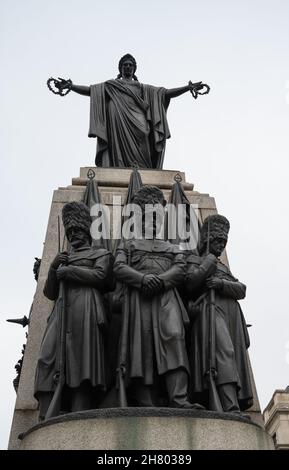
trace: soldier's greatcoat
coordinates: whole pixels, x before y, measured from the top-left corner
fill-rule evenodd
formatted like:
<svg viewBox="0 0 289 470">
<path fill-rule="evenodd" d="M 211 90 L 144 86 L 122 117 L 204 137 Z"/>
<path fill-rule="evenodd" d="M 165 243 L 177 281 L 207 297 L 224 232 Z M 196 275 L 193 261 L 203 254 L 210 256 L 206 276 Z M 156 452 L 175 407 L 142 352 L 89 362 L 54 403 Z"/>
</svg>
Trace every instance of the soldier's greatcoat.
<svg viewBox="0 0 289 470">
<path fill-rule="evenodd" d="M 251 385 L 247 352 L 250 343 L 246 323 L 238 300 L 245 297 L 246 286 L 233 277 L 228 267 L 220 261 L 217 262 L 217 268 L 214 273 L 215 265 L 213 254 L 203 257 L 190 254 L 187 259 L 186 293 L 189 299 L 188 309 L 191 320 L 191 326 L 189 340 L 189 358 L 191 369 L 191 394 L 200 394 L 208 389 L 206 374 L 208 369 L 209 335 L 209 293 L 205 286 L 207 278 L 212 275 L 223 280 L 223 289 L 215 291 L 216 304 L 215 311 L 215 354 L 217 374 L 216 381 L 217 385 L 233 382 L 237 384 L 237 392 L 240 408 L 244 410 L 252 406 L 253 396 Z M 202 299 L 198 304 L 198 297 Z"/>
</svg>

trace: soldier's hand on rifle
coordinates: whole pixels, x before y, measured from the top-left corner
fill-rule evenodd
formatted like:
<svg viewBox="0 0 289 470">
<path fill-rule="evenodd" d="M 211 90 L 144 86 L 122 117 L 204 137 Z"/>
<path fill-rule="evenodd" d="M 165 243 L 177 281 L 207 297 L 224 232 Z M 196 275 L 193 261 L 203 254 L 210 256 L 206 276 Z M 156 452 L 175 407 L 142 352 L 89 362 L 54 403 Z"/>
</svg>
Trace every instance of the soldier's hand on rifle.
<svg viewBox="0 0 289 470">
<path fill-rule="evenodd" d="M 206 287 L 210 289 L 212 288 L 216 290 L 221 290 L 223 286 L 223 280 L 216 277 L 211 277 L 207 279 L 206 283 Z"/>
<path fill-rule="evenodd" d="M 206 260 L 210 260 L 213 263 L 217 265 L 218 259 L 213 253 L 208 253 L 205 258 Z"/>
<path fill-rule="evenodd" d="M 68 267 L 70 266 L 61 266 L 60 268 L 59 266 L 56 272 L 56 275 L 58 280 L 65 280 L 67 274 L 70 268 Z"/>
<path fill-rule="evenodd" d="M 210 274 L 212 274 L 217 268 L 218 258 L 212 253 L 208 253 L 205 257 L 205 263 L 207 267 L 210 267 Z"/>
<path fill-rule="evenodd" d="M 60 265 L 67 265 L 68 261 L 68 254 L 65 250 L 64 252 L 58 253 L 54 259 L 52 263 L 52 267 L 53 269 L 57 269 Z"/>
</svg>

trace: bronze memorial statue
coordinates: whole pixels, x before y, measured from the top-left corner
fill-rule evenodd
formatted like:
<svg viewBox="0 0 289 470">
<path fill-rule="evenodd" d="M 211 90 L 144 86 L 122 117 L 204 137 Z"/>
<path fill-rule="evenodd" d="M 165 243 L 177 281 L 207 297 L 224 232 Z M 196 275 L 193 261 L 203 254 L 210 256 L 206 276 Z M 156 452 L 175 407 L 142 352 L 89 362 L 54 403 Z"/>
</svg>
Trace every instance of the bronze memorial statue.
<svg viewBox="0 0 289 470">
<path fill-rule="evenodd" d="M 195 99 L 199 94 L 206 94 L 210 90 L 209 86 L 200 82 L 194 83 L 190 82 L 185 86 L 179 88 L 169 89 L 143 84 L 139 82 L 135 74 L 137 66 L 136 61 L 132 55 L 127 54 L 119 60 L 119 73 L 116 79 L 112 79 L 100 84 L 88 86 L 81 86 L 73 84 L 71 80 L 57 79 L 50 78 L 47 83 L 51 91 L 62 96 L 66 94 L 71 90 L 82 95 L 90 96 L 90 116 L 89 137 L 97 137 L 98 141 L 95 162 L 96 166 L 105 167 L 132 167 L 135 163 L 141 168 L 151 168 L 162 169 L 166 140 L 170 135 L 166 114 L 167 109 L 171 99 L 190 91 Z"/>
<path fill-rule="evenodd" d="M 160 405 L 181 408 L 203 408 L 197 404 L 191 404 L 188 399 L 189 366 L 185 342 L 185 329 L 189 321 L 185 308 L 176 288 L 184 281 L 186 272 L 185 256 L 176 245 L 158 238 L 158 230 L 162 223 L 162 212 L 156 212 L 156 217 L 148 217 L 147 205 L 151 205 L 151 211 L 154 205 L 164 206 L 165 202 L 163 194 L 159 188 L 152 186 L 143 186 L 134 196 L 133 203 L 139 206 L 142 212 L 142 232 L 143 238 L 125 241 L 118 247 L 114 268 L 115 278 L 127 286 L 123 306 L 123 314 L 119 361 L 119 372 L 125 377 L 120 377 L 119 383 L 123 378 L 127 392 L 127 403 L 136 406 L 143 406 L 150 407 Z M 150 232 L 152 239 L 146 239 L 144 234 Z M 121 383 L 119 387 L 121 393 Z"/>
<path fill-rule="evenodd" d="M 36 373 L 35 396 L 39 401 L 40 419 L 46 419 L 68 411 L 76 411 L 105 406 L 120 406 L 192 408 L 239 413 L 252 405 L 252 394 L 247 351 L 249 340 L 246 324 L 238 300 L 245 297 L 246 287 L 235 278 L 219 258 L 227 243 L 230 222 L 221 215 L 208 216 L 201 229 L 198 251 L 189 252 L 165 239 L 167 224 L 164 208 L 166 204 L 163 193 L 157 186 L 140 186 L 130 202 L 138 208 L 139 220 L 134 224 L 139 232 L 123 238 L 117 248 L 114 266 L 112 254 L 106 249 L 92 246 L 91 231 L 91 218 L 88 207 L 82 202 L 74 202 L 64 205 L 62 215 L 70 252 L 58 253 L 50 267 L 44 291 L 45 296 L 55 302 L 42 342 Z M 166 112 L 170 99 L 189 91 L 196 97 L 209 91 L 209 87 L 201 82 L 174 89 L 159 88 L 139 83 L 136 76 L 136 60 L 128 53 L 119 60 L 119 74 L 116 79 L 88 87 L 74 85 L 70 80 L 50 79 L 47 84 L 53 92 L 63 96 L 71 90 L 90 97 L 90 136 L 98 138 L 96 164 L 105 167 L 119 167 L 162 168 L 166 140 L 169 136 Z M 117 280 L 121 321 L 109 324 L 115 295 L 105 296 L 114 286 Z M 117 358 L 111 360 L 112 350 L 118 351 Z M 109 347 L 111 337 L 115 338 L 113 347 Z"/>
<path fill-rule="evenodd" d="M 97 407 L 106 389 L 106 370 L 104 336 L 107 314 L 103 296 L 112 286 L 112 255 L 107 249 L 91 247 L 91 237 L 90 233 L 91 219 L 88 207 L 83 202 L 74 202 L 64 205 L 62 213 L 66 236 L 70 247 L 69 252 L 59 253 L 51 264 L 44 290 L 44 295 L 49 299 L 56 302 L 49 318 L 40 351 L 36 373 L 35 390 L 35 396 L 39 401 L 39 420 L 57 415 L 62 411 L 78 411 Z"/>
<path fill-rule="evenodd" d="M 251 385 L 247 352 L 249 345 L 249 339 L 246 323 L 241 309 L 238 300 L 244 298 L 246 293 L 246 286 L 233 277 L 228 267 L 221 262 L 219 258 L 225 248 L 230 227 L 229 222 L 226 218 L 220 215 L 214 215 L 206 218 L 201 230 L 200 251 L 199 256 L 193 253 L 188 256 L 187 261 L 186 289 L 189 300 L 188 308 L 191 324 L 189 351 L 189 358 L 191 369 L 191 397 L 198 400 L 210 410 L 239 413 L 253 405 L 253 396 Z"/>
<path fill-rule="evenodd" d="M 270 449 L 273 445 L 259 424 L 262 420 L 249 362 L 248 350 L 250 342 L 246 323 L 238 301 L 246 296 L 246 286 L 237 280 L 220 258 L 226 247 L 230 225 L 226 217 L 217 214 L 213 198 L 208 194 L 195 191 L 194 186 L 183 179 L 183 173 L 175 170 L 162 171 L 166 141 L 170 136 L 166 113 L 171 99 L 190 91 L 194 98 L 209 92 L 209 86 L 198 81 L 173 90 L 140 83 L 135 75 L 137 66 L 134 56 L 126 54 L 119 61 L 119 73 L 115 79 L 88 86 L 75 85 L 69 80 L 49 78 L 47 85 L 53 93 L 64 96 L 71 91 L 90 97 L 90 115 L 89 136 L 97 138 L 96 166 L 102 168 L 81 168 L 80 178 L 75 178 L 70 186 L 54 191 L 37 291 L 31 317 L 11 321 L 24 325 L 30 323 L 32 333 L 38 335 L 27 347 L 21 372 L 22 360 L 18 363 L 19 402 L 26 405 L 16 409 L 12 434 L 14 441 L 19 435 L 20 449 L 90 449 L 96 451 L 170 449 L 174 452 L 198 449 Z M 55 211 L 61 211 L 65 235 L 62 250 L 60 240 L 60 216 L 58 216 L 58 253 L 55 257 L 56 223 Z M 36 258 L 34 273 L 37 280 L 41 260 Z M 36 365 L 34 389 L 30 379 Z M 36 410 L 34 396 L 38 402 L 39 415 Z M 82 202 L 67 202 L 82 198 Z M 33 426 L 26 432 L 27 423 Z M 41 344 L 39 335 L 44 332 Z"/>
</svg>

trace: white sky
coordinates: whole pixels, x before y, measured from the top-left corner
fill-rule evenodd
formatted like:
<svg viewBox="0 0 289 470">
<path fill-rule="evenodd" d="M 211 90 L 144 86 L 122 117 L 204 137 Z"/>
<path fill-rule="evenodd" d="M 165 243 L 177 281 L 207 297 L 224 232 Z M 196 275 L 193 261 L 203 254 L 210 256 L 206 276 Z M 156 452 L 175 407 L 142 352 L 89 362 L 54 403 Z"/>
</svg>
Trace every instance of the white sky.
<svg viewBox="0 0 289 470">
<path fill-rule="evenodd" d="M 232 273 L 247 285 L 247 298 L 241 303 L 247 322 L 252 324 L 250 353 L 262 409 L 266 406 L 275 388 L 285 388 L 289 383 L 288 241 L 289 237 L 288 204 L 289 44 L 289 3 L 285 0 L 162 0 L 158 1 L 38 0 L 0 0 L 1 112 L 1 248 L 0 344 L 1 412 L 0 447 L 6 449 L 15 400 L 12 381 L 15 376 L 13 367 L 19 358 L 26 330 L 5 322 L 6 318 L 28 315 L 36 286 L 32 272 L 34 256 L 41 257 L 52 194 L 57 187 L 69 185 L 72 177 L 78 176 L 79 167 L 94 165 L 95 139 L 87 139 L 89 107 L 88 98 L 71 93 L 65 99 L 52 95 L 46 87 L 46 81 L 50 76 L 70 78 L 77 84 L 88 85 L 116 77 L 119 57 L 128 52 L 134 55 L 138 63 L 137 74 L 141 82 L 169 88 L 184 85 L 190 80 L 210 83 L 212 93 L 195 101 L 189 93 L 171 101 L 168 116 L 172 138 L 168 142 L 164 168 L 186 171 L 187 181 L 194 183 L 197 191 L 208 193 L 215 197 L 219 211 L 231 220 L 231 229 L 228 252 Z"/>
</svg>

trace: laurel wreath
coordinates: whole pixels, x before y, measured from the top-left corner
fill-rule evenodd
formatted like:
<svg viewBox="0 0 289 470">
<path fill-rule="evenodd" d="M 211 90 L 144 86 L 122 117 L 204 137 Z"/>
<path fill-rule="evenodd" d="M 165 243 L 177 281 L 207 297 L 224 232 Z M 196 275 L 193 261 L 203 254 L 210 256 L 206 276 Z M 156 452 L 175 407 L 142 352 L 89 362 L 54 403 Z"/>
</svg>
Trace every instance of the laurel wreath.
<svg viewBox="0 0 289 470">
<path fill-rule="evenodd" d="M 55 94 L 57 95 L 64 96 L 68 94 L 71 90 L 72 82 L 70 79 L 66 80 L 59 78 L 58 80 L 52 77 L 47 80 L 47 85 L 50 91 Z M 69 88 L 65 90 L 59 89 L 55 90 L 55 88 L 53 88 L 52 84 L 55 86 L 56 83 L 60 83 L 65 82 L 69 84 Z"/>
</svg>

